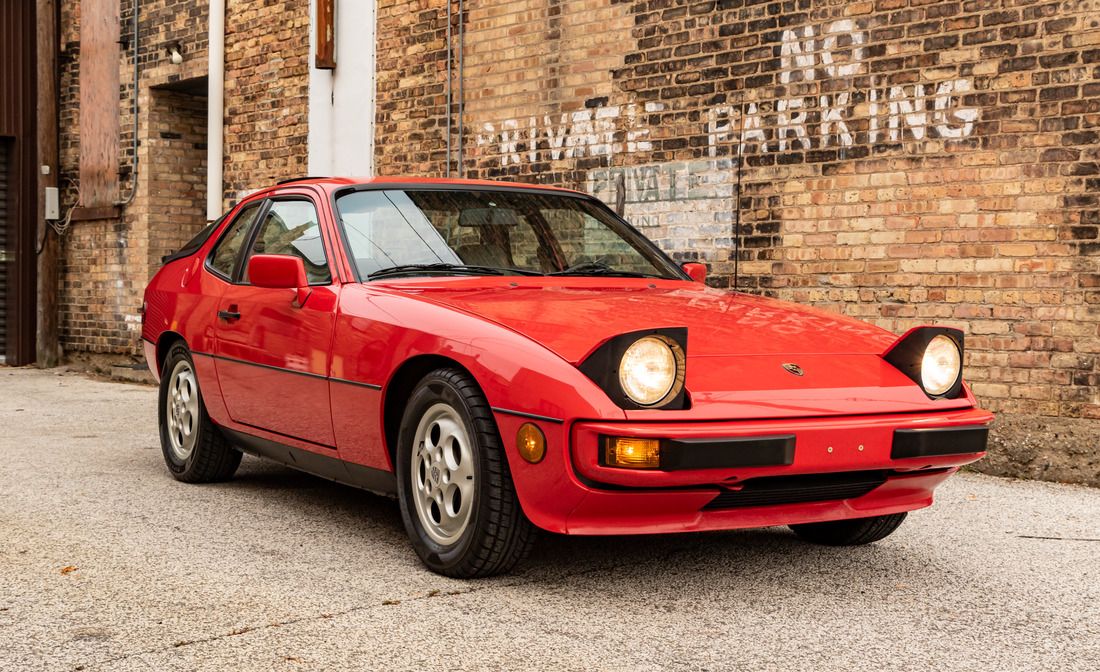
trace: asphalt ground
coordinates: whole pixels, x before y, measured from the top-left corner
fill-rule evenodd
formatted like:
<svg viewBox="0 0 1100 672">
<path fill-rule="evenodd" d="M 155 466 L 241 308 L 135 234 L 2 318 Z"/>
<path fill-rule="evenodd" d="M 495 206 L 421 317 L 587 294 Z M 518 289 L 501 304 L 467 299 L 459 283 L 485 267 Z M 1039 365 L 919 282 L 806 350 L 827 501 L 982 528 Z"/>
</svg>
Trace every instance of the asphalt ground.
<svg viewBox="0 0 1100 672">
<path fill-rule="evenodd" d="M 235 481 L 194 487 L 171 480 L 162 463 L 155 426 L 155 389 L 29 369 L 0 369 L 0 670 L 232 670 L 503 669 L 702 670 L 1100 670 L 1100 490 L 962 473 L 940 489 L 934 507 L 913 513 L 897 533 L 876 545 L 851 549 L 810 547 L 782 528 L 693 535 L 579 538 L 544 535 L 529 560 L 510 576 L 464 582 L 436 576 L 422 567 L 408 545 L 395 502 L 246 457 Z"/>
</svg>

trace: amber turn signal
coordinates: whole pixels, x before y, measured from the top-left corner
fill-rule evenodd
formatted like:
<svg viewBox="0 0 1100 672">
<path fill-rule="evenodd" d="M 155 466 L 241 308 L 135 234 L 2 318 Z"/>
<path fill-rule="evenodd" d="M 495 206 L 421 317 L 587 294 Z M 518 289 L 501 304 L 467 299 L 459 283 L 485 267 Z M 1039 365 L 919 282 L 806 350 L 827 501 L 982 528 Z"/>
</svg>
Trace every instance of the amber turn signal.
<svg viewBox="0 0 1100 672">
<path fill-rule="evenodd" d="M 545 455 L 546 447 L 546 441 L 543 433 L 538 426 L 532 423 L 524 423 L 519 429 L 517 433 L 517 447 L 520 454 L 523 459 L 532 464 L 540 462 Z"/>
<path fill-rule="evenodd" d="M 606 437 L 605 442 L 604 462 L 606 466 L 640 469 L 654 469 L 660 467 L 660 439 L 645 439 L 625 437 Z"/>
</svg>

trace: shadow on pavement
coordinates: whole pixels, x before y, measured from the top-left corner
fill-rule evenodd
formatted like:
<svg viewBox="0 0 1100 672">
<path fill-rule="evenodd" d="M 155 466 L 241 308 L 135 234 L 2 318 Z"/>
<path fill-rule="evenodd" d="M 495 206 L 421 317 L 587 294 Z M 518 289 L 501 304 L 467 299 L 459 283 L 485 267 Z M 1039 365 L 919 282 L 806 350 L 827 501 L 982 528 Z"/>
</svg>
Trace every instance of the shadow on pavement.
<svg viewBox="0 0 1100 672">
<path fill-rule="evenodd" d="M 899 575 L 920 576 L 929 559 L 917 546 L 905 543 L 906 533 L 904 525 L 895 538 L 870 546 L 850 548 L 827 548 L 804 543 L 785 528 L 773 528 L 678 534 L 584 537 L 541 533 L 529 558 L 510 575 L 487 580 L 491 583 L 522 581 L 550 589 L 591 576 L 603 592 L 614 592 L 616 583 L 632 585 L 639 581 L 651 582 L 653 589 L 707 582 L 731 589 L 737 582 L 758 589 L 769 586 L 785 592 L 792 590 L 819 590 L 832 584 L 847 590 L 858 584 L 869 591 L 897 588 Z M 284 508 L 288 517 L 307 509 L 325 511 L 333 526 L 343 527 L 349 537 L 365 543 L 408 544 L 396 501 L 348 487 L 269 462 L 247 457 L 233 481 L 212 487 L 255 493 L 275 512 Z M 941 581 L 945 568 L 938 569 Z"/>
</svg>

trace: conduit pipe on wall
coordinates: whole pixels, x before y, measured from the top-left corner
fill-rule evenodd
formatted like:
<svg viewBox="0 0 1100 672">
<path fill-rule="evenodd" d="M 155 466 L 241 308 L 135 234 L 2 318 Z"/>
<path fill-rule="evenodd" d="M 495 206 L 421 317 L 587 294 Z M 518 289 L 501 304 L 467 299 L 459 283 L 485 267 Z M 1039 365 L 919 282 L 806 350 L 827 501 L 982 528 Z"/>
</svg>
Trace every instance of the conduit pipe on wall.
<svg viewBox="0 0 1100 672">
<path fill-rule="evenodd" d="M 449 178 L 451 170 L 451 139 L 452 131 L 451 127 L 452 105 L 453 96 L 451 87 L 452 81 L 452 64 L 453 60 L 452 39 L 452 0 L 447 0 L 446 29 L 446 60 L 447 76 L 445 89 L 446 109 L 446 163 L 444 176 Z"/>
<path fill-rule="evenodd" d="M 134 199 L 137 191 L 139 162 L 138 151 L 139 141 L 138 137 L 139 129 L 139 81 L 140 71 L 139 24 L 140 0 L 133 0 L 132 15 L 132 46 L 133 68 L 132 109 L 132 122 L 133 126 L 131 180 L 131 189 L 129 195 L 124 199 L 119 200 L 116 205 L 127 207 Z"/>
<path fill-rule="evenodd" d="M 463 164 L 464 120 L 464 53 L 465 23 L 464 0 L 459 0 L 459 8 L 458 12 L 459 22 L 459 44 L 458 95 L 458 139 L 457 146 L 458 174 L 460 178 L 465 176 Z"/>
<path fill-rule="evenodd" d="M 225 36 L 225 0 L 209 0 L 208 53 L 208 115 L 207 138 L 208 153 L 207 160 L 207 221 L 213 221 L 222 215 L 223 176 L 224 108 L 224 58 Z"/>
<path fill-rule="evenodd" d="M 743 151 L 745 132 L 745 122 L 746 110 L 744 96 L 741 95 L 739 120 L 740 128 L 737 147 L 736 164 L 737 173 L 734 206 L 735 225 L 734 236 L 734 263 L 733 286 L 734 291 L 738 290 L 741 234 L 741 207 L 743 162 L 744 158 Z"/>
</svg>

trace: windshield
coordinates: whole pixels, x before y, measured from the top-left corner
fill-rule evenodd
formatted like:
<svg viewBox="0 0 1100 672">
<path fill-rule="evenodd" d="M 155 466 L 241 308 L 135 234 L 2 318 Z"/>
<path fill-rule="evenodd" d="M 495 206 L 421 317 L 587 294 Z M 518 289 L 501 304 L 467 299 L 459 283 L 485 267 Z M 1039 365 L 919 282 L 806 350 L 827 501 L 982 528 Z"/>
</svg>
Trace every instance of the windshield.
<svg viewBox="0 0 1100 672">
<path fill-rule="evenodd" d="M 345 194 L 337 199 L 337 208 L 354 263 L 361 279 L 407 275 L 461 274 L 480 275 L 597 275 L 683 279 L 677 268 L 655 246 L 607 210 L 588 199 L 548 193 L 477 190 L 366 190 Z"/>
</svg>

